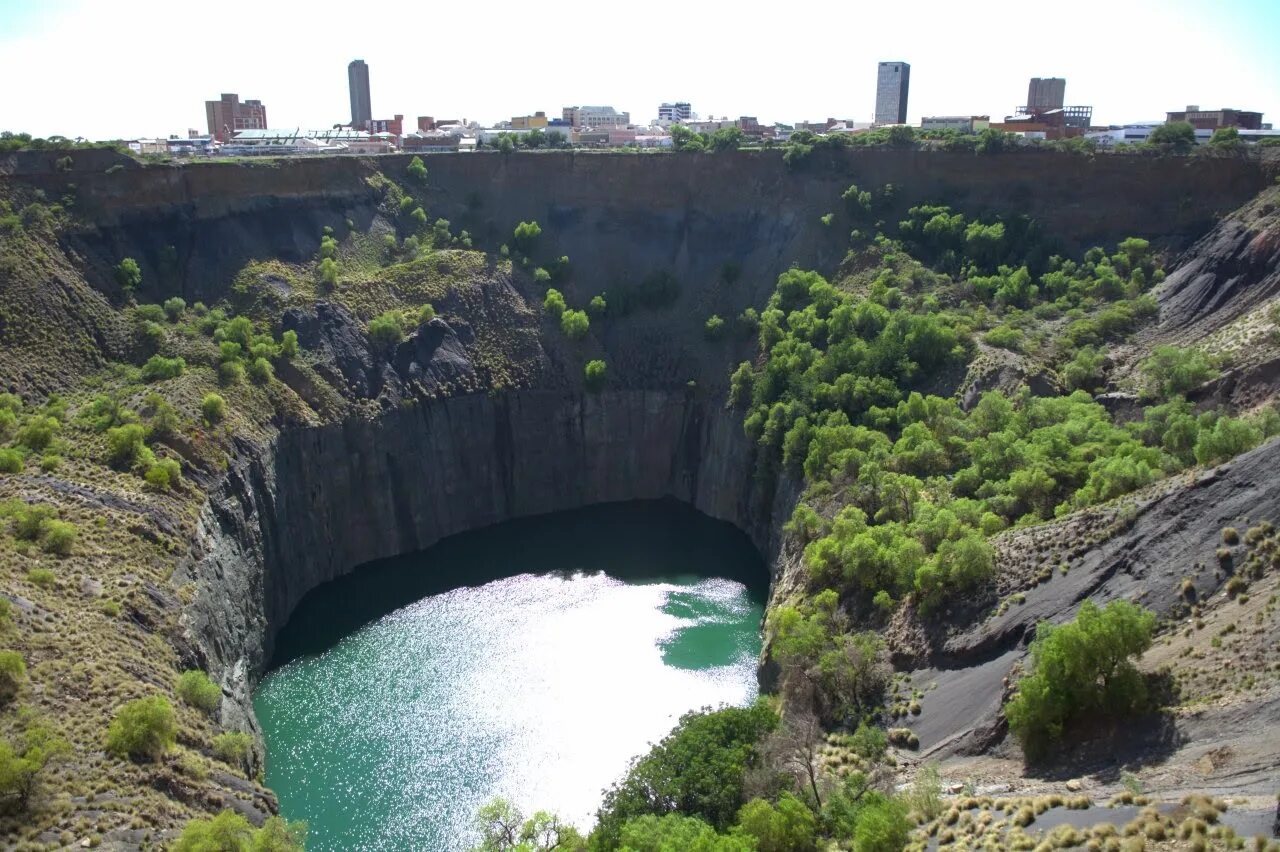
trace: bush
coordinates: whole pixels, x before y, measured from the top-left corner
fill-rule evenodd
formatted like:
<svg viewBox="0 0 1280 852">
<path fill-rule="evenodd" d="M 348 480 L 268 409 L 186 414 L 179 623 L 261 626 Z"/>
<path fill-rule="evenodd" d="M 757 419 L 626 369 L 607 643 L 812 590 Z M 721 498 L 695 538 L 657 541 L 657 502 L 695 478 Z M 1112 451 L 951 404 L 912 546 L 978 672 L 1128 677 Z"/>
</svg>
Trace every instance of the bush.
<svg viewBox="0 0 1280 852">
<path fill-rule="evenodd" d="M 158 355 L 152 355 L 141 369 L 141 377 L 143 381 L 150 382 L 171 379 L 181 375 L 185 369 L 185 362 L 181 357 L 169 358 Z"/>
<path fill-rule="evenodd" d="M 246 733 L 238 731 L 234 732 L 224 732 L 214 737 L 212 746 L 214 755 L 219 759 L 228 764 L 239 769 L 243 769 L 252 747 L 252 737 Z"/>
<path fill-rule="evenodd" d="M 185 671 L 180 675 L 176 683 L 176 690 L 180 698 L 188 704 L 210 713 L 217 709 L 221 702 L 222 694 L 218 685 L 213 682 L 204 671 L 194 669 Z"/>
<path fill-rule="evenodd" d="M 371 341 L 376 345 L 384 349 L 393 347 L 401 342 L 404 337 L 403 316 L 397 311 L 387 311 L 370 321 L 368 328 L 368 334 Z"/>
<path fill-rule="evenodd" d="M 566 309 L 566 303 L 561 292 L 554 288 L 549 288 L 546 292 L 542 306 L 545 313 L 558 318 L 562 316 Z"/>
<path fill-rule="evenodd" d="M 321 259 L 317 269 L 317 273 L 320 285 L 327 290 L 332 290 L 338 285 L 338 266 L 336 262 L 333 258 L 326 257 Z"/>
<path fill-rule="evenodd" d="M 250 363 L 247 371 L 250 380 L 256 384 L 268 384 L 274 376 L 274 369 L 270 361 L 263 357 L 257 357 Z"/>
<path fill-rule="evenodd" d="M 1023 345 L 1023 335 L 1019 330 L 1007 325 L 1000 325 L 987 332 L 983 338 L 986 344 L 1016 352 L 1022 351 Z"/>
<path fill-rule="evenodd" d="M 0 705 L 7 704 L 15 698 L 26 680 L 26 668 L 24 659 L 19 652 L 11 650 L 0 650 Z"/>
<path fill-rule="evenodd" d="M 117 468 L 127 468 L 132 466 L 143 456 L 147 449 L 144 443 L 145 429 L 139 424 L 131 423 L 107 429 L 108 463 Z"/>
<path fill-rule="evenodd" d="M 115 269 L 115 278 L 120 287 L 127 292 L 132 292 L 141 284 L 142 276 L 138 263 L 132 258 L 124 258 Z"/>
<path fill-rule="evenodd" d="M 186 308 L 185 300 L 180 297 L 173 297 L 163 302 L 163 312 L 170 322 L 177 322 L 181 317 Z"/>
<path fill-rule="evenodd" d="M 233 810 L 228 809 L 211 818 L 196 818 L 187 823 L 181 834 L 170 848 L 174 852 L 302 852 L 305 844 L 305 823 L 288 823 L 278 816 L 268 818 L 261 828 L 254 828 L 244 816 Z"/>
<path fill-rule="evenodd" d="M 34 585 L 44 589 L 50 587 L 56 583 L 56 577 L 52 571 L 46 568 L 32 568 L 27 575 L 27 580 Z"/>
<path fill-rule="evenodd" d="M 588 304 L 587 310 L 594 316 L 599 317 L 604 315 L 607 310 L 607 302 L 602 294 L 592 297 Z"/>
<path fill-rule="evenodd" d="M 428 171 L 420 156 L 415 155 L 410 162 L 406 170 L 409 177 L 419 183 L 425 183 L 428 176 Z"/>
<path fill-rule="evenodd" d="M 547 284 L 551 282 L 551 275 L 544 267 L 536 267 L 533 272 L 533 279 L 536 284 L 545 286 Z"/>
<path fill-rule="evenodd" d="M 56 417 L 41 415 L 33 415 L 22 429 L 18 431 L 16 438 L 17 443 L 35 452 L 41 452 L 49 446 L 61 428 L 61 423 Z"/>
<path fill-rule="evenodd" d="M 148 467 L 144 475 L 144 479 L 151 488 L 158 491 L 168 491 L 180 484 L 181 480 L 181 466 L 175 459 L 162 459 Z"/>
<path fill-rule="evenodd" d="M 595 359 L 587 362 L 584 369 L 584 379 L 587 389 L 596 393 L 603 388 L 606 378 L 607 367 L 606 363 L 602 360 Z"/>
<path fill-rule="evenodd" d="M 675 812 L 660 816 L 649 814 L 630 820 L 620 830 L 620 848 L 629 852 L 674 852 L 688 850 L 692 852 L 754 852 L 756 844 L 748 837 L 719 835 L 714 828 L 701 819 L 681 815 Z M 613 846 L 604 846 L 600 848 L 616 848 Z"/>
<path fill-rule="evenodd" d="M 1261 442 L 1263 435 L 1260 429 L 1248 421 L 1220 415 L 1214 423 L 1212 428 L 1200 429 L 1193 451 L 1196 462 L 1202 465 L 1216 464 L 1230 459 L 1256 446 Z"/>
<path fill-rule="evenodd" d="M 237 361 L 223 362 L 219 367 L 218 372 L 218 379 L 220 384 L 225 387 L 233 386 L 243 382 L 245 375 L 245 369 L 243 365 Z"/>
<path fill-rule="evenodd" d="M 78 532 L 74 524 L 66 521 L 52 519 L 46 522 L 41 539 L 41 548 L 47 553 L 64 557 L 70 555 L 74 548 Z"/>
<path fill-rule="evenodd" d="M 19 450 L 12 448 L 0 448 L 0 473 L 16 474 L 22 472 L 24 465 L 24 456 Z"/>
<path fill-rule="evenodd" d="M 208 393 L 202 398 L 201 409 L 202 416 L 206 422 L 212 425 L 220 422 L 225 419 L 226 405 L 224 398 L 216 393 Z"/>
<path fill-rule="evenodd" d="M 55 453 L 47 453 L 41 457 L 40 466 L 41 472 L 53 473 L 60 469 L 62 462 L 62 457 Z"/>
<path fill-rule="evenodd" d="M 521 221 L 515 228 L 513 234 L 513 243 L 518 250 L 527 255 L 531 253 L 538 239 L 543 231 L 536 221 L 528 222 Z"/>
<path fill-rule="evenodd" d="M 1148 137 L 1148 142 L 1153 145 L 1165 146 L 1176 153 L 1189 153 L 1196 145 L 1195 128 L 1189 122 L 1169 122 L 1154 129 Z"/>
<path fill-rule="evenodd" d="M 1115 600 L 1102 609 L 1086 599 L 1075 620 L 1056 626 L 1041 621 L 1031 647 L 1030 670 L 1018 683 L 1016 693 L 1004 707 L 1011 731 L 1018 737 L 1028 758 L 1043 755 L 1063 734 L 1070 721 L 1089 713 L 1121 718 L 1146 709 L 1147 692 L 1144 680 L 1129 658 L 1141 655 L 1150 645 L 1155 622 L 1154 614 L 1125 600 Z"/>
<path fill-rule="evenodd" d="M 419 326 L 424 326 L 431 322 L 436 317 L 436 312 L 434 308 L 431 304 L 425 304 L 419 309 L 417 321 Z"/>
<path fill-rule="evenodd" d="M 156 760 L 175 743 L 176 737 L 176 724 L 174 711 L 168 699 L 160 694 L 129 701 L 118 710 L 108 729 L 106 744 L 107 751 L 119 758 L 129 758 L 137 760 Z"/>
<path fill-rule="evenodd" d="M 720 316 L 713 314 L 704 322 L 704 335 L 707 340 L 714 341 L 721 339 L 723 336 L 725 328 L 725 322 Z"/>
<path fill-rule="evenodd" d="M 296 331 L 291 330 L 287 330 L 283 332 L 279 349 L 279 356 L 284 359 L 291 359 L 297 355 L 299 351 L 299 346 L 298 337 Z"/>
<path fill-rule="evenodd" d="M 0 802 L 13 806 L 20 811 L 25 810 L 36 790 L 40 774 L 48 764 L 59 759 L 71 750 L 69 744 L 44 722 L 31 721 L 13 743 L 6 739 L 0 741 Z"/>
<path fill-rule="evenodd" d="M 776 806 L 762 799 L 756 799 L 743 806 L 739 812 L 734 834 L 745 835 L 754 839 L 758 852 L 811 852 L 815 844 L 816 822 L 815 815 L 806 804 L 790 793 L 783 793 L 778 800 Z"/>
<path fill-rule="evenodd" d="M 588 333 L 590 322 L 586 312 L 581 310 L 565 310 L 561 315 L 561 330 L 570 340 L 580 340 Z"/>
<path fill-rule="evenodd" d="M 1148 389 L 1152 395 L 1167 398 L 1174 395 L 1181 395 L 1216 377 L 1218 371 L 1208 356 L 1199 350 L 1172 346 L 1156 346 L 1151 357 L 1142 362 L 1140 368 L 1146 380 Z"/>
</svg>

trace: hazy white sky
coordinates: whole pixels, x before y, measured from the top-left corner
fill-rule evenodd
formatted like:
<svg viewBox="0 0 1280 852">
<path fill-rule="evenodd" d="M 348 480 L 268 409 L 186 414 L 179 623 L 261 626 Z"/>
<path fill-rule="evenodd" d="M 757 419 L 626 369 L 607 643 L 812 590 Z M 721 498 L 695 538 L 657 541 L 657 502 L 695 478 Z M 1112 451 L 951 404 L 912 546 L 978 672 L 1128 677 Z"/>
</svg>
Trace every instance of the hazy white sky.
<svg viewBox="0 0 1280 852">
<path fill-rule="evenodd" d="M 1075 0 L 1071 3 L 829 0 L 777 3 L 647 0 L 631 3 L 566 0 L 399 2 L 120 3 L 101 0 L 0 0 L 0 129 L 99 138 L 163 135 L 206 126 L 203 102 L 227 91 L 264 101 L 272 127 L 321 127 L 350 120 L 346 64 L 357 56 L 369 63 L 374 115 L 462 117 L 487 123 L 539 110 L 555 116 L 565 104 L 610 104 L 647 123 L 663 100 L 689 100 L 700 115 L 754 115 L 766 122 L 845 118 L 871 120 L 877 61 L 902 60 L 912 64 L 909 121 L 936 114 L 1006 114 L 1024 101 L 1030 76 L 1065 76 L 1067 104 L 1092 104 L 1096 124 L 1153 119 L 1190 103 L 1258 110 L 1280 125 L 1280 0 Z"/>
</svg>

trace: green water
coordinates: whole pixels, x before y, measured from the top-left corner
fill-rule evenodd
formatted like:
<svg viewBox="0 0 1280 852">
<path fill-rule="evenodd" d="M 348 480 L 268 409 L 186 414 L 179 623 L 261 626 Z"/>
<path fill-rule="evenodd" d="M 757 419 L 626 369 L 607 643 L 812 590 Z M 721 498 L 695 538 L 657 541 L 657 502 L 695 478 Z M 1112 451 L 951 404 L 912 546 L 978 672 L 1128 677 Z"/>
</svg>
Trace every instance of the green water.
<svg viewBox="0 0 1280 852">
<path fill-rule="evenodd" d="M 666 733 L 685 711 L 708 705 L 749 703 L 756 695 L 755 666 L 767 576 L 760 558 L 741 533 L 672 502 L 609 505 L 515 522 L 449 539 L 422 553 L 370 566 L 315 591 L 303 601 L 279 638 L 276 665 L 254 695 L 267 746 L 267 782 L 278 795 L 284 816 L 309 822 L 308 850 L 452 850 L 470 847 L 475 809 L 497 795 L 506 796 L 526 810 L 551 809 L 587 830 L 603 790 L 625 771 L 628 761 Z"/>
</svg>

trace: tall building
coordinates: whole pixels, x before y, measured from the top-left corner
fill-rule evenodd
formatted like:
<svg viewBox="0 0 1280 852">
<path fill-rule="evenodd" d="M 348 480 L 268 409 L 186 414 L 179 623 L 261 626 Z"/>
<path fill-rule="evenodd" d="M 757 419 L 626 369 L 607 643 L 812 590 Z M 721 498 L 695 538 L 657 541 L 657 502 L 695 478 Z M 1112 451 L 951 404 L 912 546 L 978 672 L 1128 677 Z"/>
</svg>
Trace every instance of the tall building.
<svg viewBox="0 0 1280 852">
<path fill-rule="evenodd" d="M 1031 114 L 1050 110 L 1063 108 L 1065 101 L 1065 78 L 1042 78 L 1034 77 L 1030 81 L 1026 105 L 1024 112 Z"/>
<path fill-rule="evenodd" d="M 369 73 L 367 64 L 361 59 L 356 59 L 349 64 L 348 69 L 351 111 L 351 127 L 359 129 L 363 129 L 368 121 L 372 119 L 370 95 Z"/>
<path fill-rule="evenodd" d="M 910 71 L 910 64 L 903 62 L 879 62 L 878 71 L 874 122 L 878 125 L 906 124 Z"/>
<path fill-rule="evenodd" d="M 668 103 L 664 102 L 660 105 L 658 113 L 658 122 L 664 126 L 674 123 L 687 122 L 692 118 L 693 114 L 690 103 L 684 102 Z"/>
<path fill-rule="evenodd" d="M 247 100 L 241 103 L 236 93 L 222 93 L 219 100 L 205 102 L 209 135 L 221 142 L 229 142 L 240 130 L 268 128 L 265 107 L 259 100 Z"/>
</svg>

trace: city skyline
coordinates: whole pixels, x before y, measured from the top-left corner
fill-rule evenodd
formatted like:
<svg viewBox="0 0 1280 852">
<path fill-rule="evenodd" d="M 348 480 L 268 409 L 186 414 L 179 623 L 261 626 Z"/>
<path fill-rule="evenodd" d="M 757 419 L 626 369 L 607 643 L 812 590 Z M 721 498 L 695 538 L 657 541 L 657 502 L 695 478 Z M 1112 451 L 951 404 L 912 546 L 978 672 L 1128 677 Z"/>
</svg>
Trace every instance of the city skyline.
<svg viewBox="0 0 1280 852">
<path fill-rule="evenodd" d="M 985 4 L 979 31 L 970 8 L 928 4 L 928 31 L 910 29 L 886 10 L 841 8 L 824 11 L 822 26 L 796 16 L 768 19 L 747 15 L 733 18 L 660 0 L 627 25 L 635 49 L 611 53 L 610 62 L 586 72 L 565 45 L 590 44 L 595 19 L 581 2 L 477 10 L 452 6 L 427 14 L 423 7 L 407 6 L 368 17 L 299 16 L 287 7 L 268 6 L 254 13 L 255 38 L 230 37 L 244 22 L 201 12 L 198 24 L 180 14 L 127 18 L 111 7 L 70 0 L 48 3 L 0 0 L 0 73 L 34 83 L 10 87 L 0 105 L 0 129 L 103 139 L 163 135 L 205 128 L 204 102 L 234 91 L 270 106 L 272 127 L 325 127 L 351 119 L 347 65 L 359 56 L 372 68 L 374 119 L 400 114 L 464 117 L 488 124 L 543 110 L 550 116 L 573 104 L 609 104 L 643 125 L 657 117 L 659 103 L 679 97 L 702 115 L 752 115 L 767 123 L 836 118 L 872 120 L 878 62 L 895 58 L 913 66 L 907 120 L 912 125 L 927 115 L 1010 114 L 1024 101 L 1030 77 L 1066 77 L 1066 101 L 1093 105 L 1095 125 L 1154 120 L 1190 104 L 1261 111 L 1269 122 L 1280 120 L 1280 57 L 1266 45 L 1267 34 L 1280 31 L 1280 5 L 1254 0 L 1232 0 L 1207 9 L 1190 0 L 1123 4 L 1079 3 L 1054 24 L 1054 37 L 1022 39 L 1030 13 L 1018 3 Z M 187 29 L 199 25 L 203 43 L 225 45 L 221 54 L 193 62 Z M 671 15 L 685 23 L 689 51 L 658 37 Z M 431 48 L 418 48 L 393 36 L 429 27 Z M 708 43 L 735 44 L 731 59 L 696 47 Z M 813 38 L 814 32 L 851 34 L 827 46 Z M 129 108 L 119 108 L 121 92 L 128 94 Z M 147 50 L 122 50 L 135 41 Z M 112 72 L 85 75 L 92 66 Z"/>
</svg>

